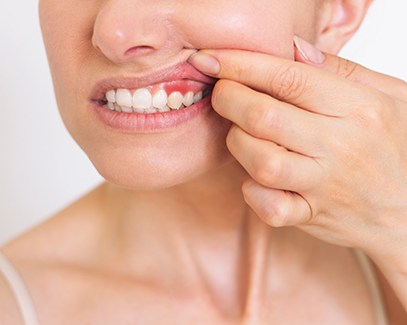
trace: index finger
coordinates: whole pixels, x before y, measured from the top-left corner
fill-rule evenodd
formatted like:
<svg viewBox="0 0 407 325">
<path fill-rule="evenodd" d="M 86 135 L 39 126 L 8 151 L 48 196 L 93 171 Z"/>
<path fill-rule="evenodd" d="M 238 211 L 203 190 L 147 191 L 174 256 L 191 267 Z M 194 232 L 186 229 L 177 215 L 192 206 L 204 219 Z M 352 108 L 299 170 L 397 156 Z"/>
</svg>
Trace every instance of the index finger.
<svg viewBox="0 0 407 325">
<path fill-rule="evenodd" d="M 192 56 L 189 62 L 202 72 L 217 78 L 233 80 L 246 85 L 256 90 L 270 95 L 280 100 L 319 114 L 338 117 L 345 116 L 363 99 L 368 100 L 370 94 L 375 101 L 378 91 L 357 83 L 337 76 L 329 72 L 298 62 L 261 53 L 238 50 L 201 50 Z"/>
</svg>

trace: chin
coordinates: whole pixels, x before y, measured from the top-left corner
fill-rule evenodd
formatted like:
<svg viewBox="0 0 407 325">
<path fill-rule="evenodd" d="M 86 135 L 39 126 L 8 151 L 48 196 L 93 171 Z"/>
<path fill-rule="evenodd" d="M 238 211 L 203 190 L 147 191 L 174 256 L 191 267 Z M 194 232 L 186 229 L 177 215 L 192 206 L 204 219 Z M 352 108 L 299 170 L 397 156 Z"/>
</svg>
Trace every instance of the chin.
<svg viewBox="0 0 407 325">
<path fill-rule="evenodd" d="M 167 148 L 169 150 L 156 150 L 152 149 L 140 151 L 134 150 L 129 151 L 118 148 L 109 152 L 102 153 L 99 151 L 97 155 L 88 156 L 101 176 L 108 182 L 120 187 L 138 191 L 150 191 L 170 188 L 194 181 L 206 174 L 209 174 L 234 160 L 227 148 L 224 140 L 212 146 L 204 147 L 200 150 L 188 150 L 188 148 L 182 148 L 185 150 L 174 150 Z"/>
<path fill-rule="evenodd" d="M 207 174 L 220 168 L 232 160 L 231 156 L 230 156 L 222 161 L 215 162 L 211 164 L 191 165 L 185 168 L 173 167 L 175 168 L 158 167 L 148 168 L 141 171 L 136 171 L 130 172 L 124 169 L 115 169 L 100 167 L 96 167 L 101 176 L 108 182 L 117 186 L 131 190 L 138 191 L 152 191 L 171 188 L 192 182 Z"/>
</svg>

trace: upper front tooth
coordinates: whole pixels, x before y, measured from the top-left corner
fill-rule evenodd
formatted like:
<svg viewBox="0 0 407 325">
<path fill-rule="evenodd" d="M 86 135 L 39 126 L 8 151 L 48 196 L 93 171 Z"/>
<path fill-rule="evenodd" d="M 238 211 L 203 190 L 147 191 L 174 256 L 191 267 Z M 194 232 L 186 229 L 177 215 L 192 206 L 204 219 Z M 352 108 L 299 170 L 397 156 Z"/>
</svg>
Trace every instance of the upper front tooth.
<svg viewBox="0 0 407 325">
<path fill-rule="evenodd" d="M 184 97 L 180 92 L 172 92 L 168 98 L 168 106 L 173 109 L 179 109 L 183 103 Z"/>
<path fill-rule="evenodd" d="M 147 109 L 151 107 L 152 105 L 152 96 L 150 92 L 147 88 L 141 88 L 136 90 L 133 96 L 132 103 L 132 104 L 134 108 L 143 109 Z"/>
<path fill-rule="evenodd" d="M 191 106 L 194 102 L 194 93 L 191 91 L 188 92 L 188 93 L 184 95 L 183 103 L 186 107 Z"/>
<path fill-rule="evenodd" d="M 152 103 L 153 107 L 160 109 L 164 109 L 167 104 L 167 101 L 168 97 L 166 91 L 162 89 L 160 90 L 154 94 Z"/>
<path fill-rule="evenodd" d="M 111 90 L 106 93 L 106 98 L 108 102 L 115 103 L 116 101 L 116 94 L 115 90 Z"/>
<path fill-rule="evenodd" d="M 121 106 L 130 107 L 132 106 L 132 100 L 133 102 L 132 96 L 129 90 L 125 89 L 118 89 L 116 93 L 116 103 Z"/>
</svg>

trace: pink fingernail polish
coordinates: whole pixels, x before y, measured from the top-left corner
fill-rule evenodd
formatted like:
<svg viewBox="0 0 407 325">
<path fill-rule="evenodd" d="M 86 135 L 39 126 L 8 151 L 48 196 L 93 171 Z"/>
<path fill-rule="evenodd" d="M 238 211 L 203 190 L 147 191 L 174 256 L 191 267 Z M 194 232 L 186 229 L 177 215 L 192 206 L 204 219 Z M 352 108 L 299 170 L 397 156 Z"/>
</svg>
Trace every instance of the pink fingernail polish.
<svg viewBox="0 0 407 325">
<path fill-rule="evenodd" d="M 195 68 L 206 74 L 212 75 L 215 76 L 220 72 L 220 64 L 218 60 L 213 56 L 203 52 L 198 52 L 194 54 L 188 59 L 188 62 L 192 64 Z"/>
<path fill-rule="evenodd" d="M 325 55 L 318 49 L 313 45 L 301 38 L 297 36 L 294 36 L 294 44 L 296 48 L 297 48 L 301 55 L 305 60 L 315 64 L 320 64 L 324 62 L 325 60 Z"/>
</svg>

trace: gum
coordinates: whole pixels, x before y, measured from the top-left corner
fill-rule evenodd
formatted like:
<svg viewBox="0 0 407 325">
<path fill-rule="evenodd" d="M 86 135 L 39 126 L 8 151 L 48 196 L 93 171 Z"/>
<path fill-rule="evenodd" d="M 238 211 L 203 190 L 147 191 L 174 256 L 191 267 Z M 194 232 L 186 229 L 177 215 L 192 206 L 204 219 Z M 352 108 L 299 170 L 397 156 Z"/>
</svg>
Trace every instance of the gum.
<svg viewBox="0 0 407 325">
<path fill-rule="evenodd" d="M 204 91 L 205 89 L 209 88 L 209 85 L 199 82 L 191 80 L 177 80 L 173 81 L 164 83 L 156 84 L 144 87 L 142 88 L 147 88 L 150 92 L 153 95 L 162 89 L 166 91 L 167 95 L 169 95 L 173 92 L 179 92 L 184 95 L 191 91 L 195 94 L 194 95 L 200 91 Z M 136 89 L 130 89 L 130 90 L 133 95 Z"/>
</svg>

